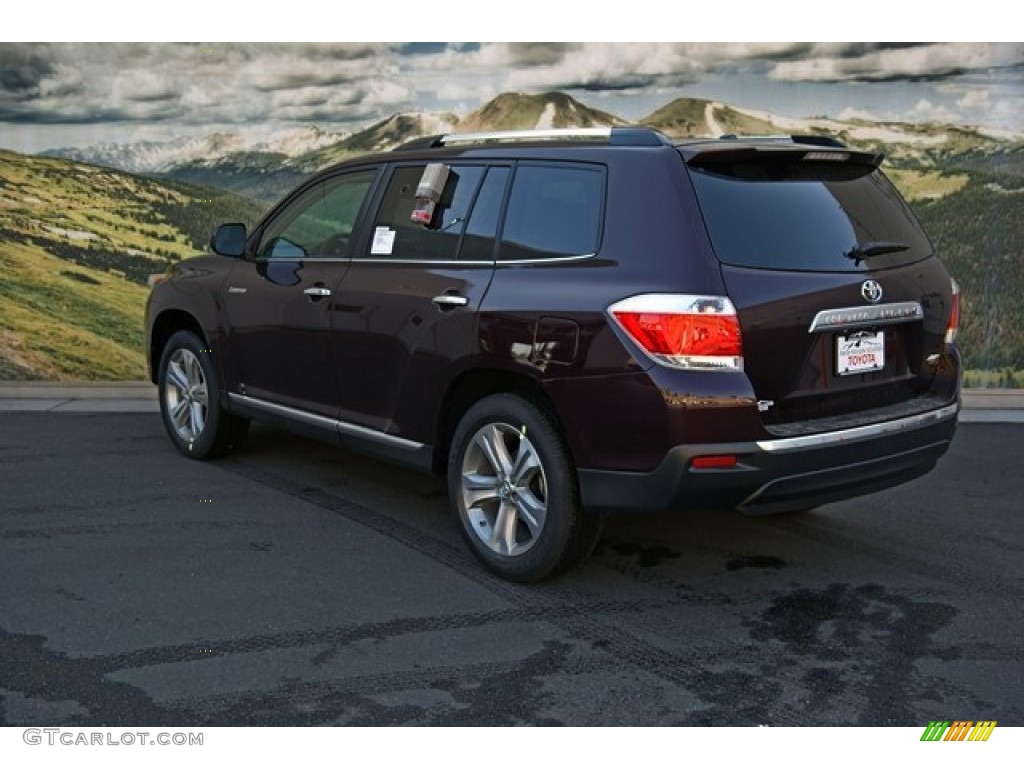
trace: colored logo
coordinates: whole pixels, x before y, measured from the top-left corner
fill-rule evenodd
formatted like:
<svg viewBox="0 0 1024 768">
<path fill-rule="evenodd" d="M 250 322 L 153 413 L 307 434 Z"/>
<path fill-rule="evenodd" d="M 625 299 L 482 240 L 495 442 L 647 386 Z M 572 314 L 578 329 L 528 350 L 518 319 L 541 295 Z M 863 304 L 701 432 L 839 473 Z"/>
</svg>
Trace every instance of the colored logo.
<svg viewBox="0 0 1024 768">
<path fill-rule="evenodd" d="M 881 286 L 877 281 L 869 279 L 863 282 L 861 288 L 862 297 L 866 300 L 872 303 L 876 303 L 881 300 L 883 294 L 883 290 Z"/>
<path fill-rule="evenodd" d="M 920 741 L 987 741 L 998 721 L 933 721 L 928 724 L 921 737 Z"/>
</svg>

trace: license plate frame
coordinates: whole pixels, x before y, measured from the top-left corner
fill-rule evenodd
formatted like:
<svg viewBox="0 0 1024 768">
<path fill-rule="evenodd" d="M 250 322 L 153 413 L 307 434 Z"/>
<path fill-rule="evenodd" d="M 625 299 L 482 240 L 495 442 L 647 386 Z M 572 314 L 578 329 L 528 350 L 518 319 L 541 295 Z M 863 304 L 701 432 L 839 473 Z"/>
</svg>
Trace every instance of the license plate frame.
<svg viewBox="0 0 1024 768">
<path fill-rule="evenodd" d="M 880 371 L 885 369 L 885 331 L 861 331 L 846 335 L 836 335 L 836 376 L 848 376 Z"/>
</svg>

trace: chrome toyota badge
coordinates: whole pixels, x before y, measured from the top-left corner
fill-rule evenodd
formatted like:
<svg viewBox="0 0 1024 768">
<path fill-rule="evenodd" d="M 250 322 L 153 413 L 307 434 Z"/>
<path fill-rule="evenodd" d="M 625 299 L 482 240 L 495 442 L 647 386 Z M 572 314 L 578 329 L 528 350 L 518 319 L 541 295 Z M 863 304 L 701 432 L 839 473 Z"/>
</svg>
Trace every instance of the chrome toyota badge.
<svg viewBox="0 0 1024 768">
<path fill-rule="evenodd" d="M 876 303 L 880 301 L 883 294 L 883 290 L 880 284 L 874 280 L 867 280 L 862 283 L 861 289 L 861 293 L 864 299 L 872 303 Z"/>
</svg>

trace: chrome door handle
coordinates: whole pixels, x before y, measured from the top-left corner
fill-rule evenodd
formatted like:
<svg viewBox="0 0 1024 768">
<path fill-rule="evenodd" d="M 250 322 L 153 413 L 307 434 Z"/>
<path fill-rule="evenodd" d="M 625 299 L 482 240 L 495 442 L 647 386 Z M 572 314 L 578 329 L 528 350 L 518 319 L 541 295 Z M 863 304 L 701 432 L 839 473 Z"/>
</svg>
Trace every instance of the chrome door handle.
<svg viewBox="0 0 1024 768">
<path fill-rule="evenodd" d="M 448 294 L 442 294 L 444 295 L 435 296 L 432 300 L 433 303 L 443 308 L 455 307 L 468 305 L 469 301 L 468 297 Z"/>
<path fill-rule="evenodd" d="M 242 287 L 230 286 L 228 289 L 228 293 L 234 295 L 243 295 L 247 293 L 247 288 Z"/>
<path fill-rule="evenodd" d="M 305 295 L 313 297 L 326 297 L 331 295 L 331 289 L 324 287 L 310 287 L 303 291 Z"/>
</svg>

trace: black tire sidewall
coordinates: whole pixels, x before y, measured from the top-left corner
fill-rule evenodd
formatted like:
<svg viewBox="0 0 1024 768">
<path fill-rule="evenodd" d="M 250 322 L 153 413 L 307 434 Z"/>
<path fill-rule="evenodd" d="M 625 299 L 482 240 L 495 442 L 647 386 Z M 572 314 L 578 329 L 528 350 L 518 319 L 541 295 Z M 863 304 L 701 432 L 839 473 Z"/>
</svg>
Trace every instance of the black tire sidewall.
<svg viewBox="0 0 1024 768">
<path fill-rule="evenodd" d="M 581 516 L 575 472 L 567 450 L 551 419 L 538 406 L 516 395 L 494 395 L 485 398 L 470 408 L 462 418 L 453 437 L 448 459 L 448 489 L 452 507 L 459 520 L 461 533 L 472 551 L 489 569 L 506 579 L 523 582 L 537 581 L 559 572 L 571 550 Z M 471 528 L 470 522 L 461 505 L 461 475 L 463 459 L 471 437 L 484 425 L 497 422 L 526 427 L 526 434 L 541 460 L 547 483 L 548 508 L 544 527 L 535 544 L 525 553 L 515 556 L 499 555 L 488 548 Z"/>
<path fill-rule="evenodd" d="M 171 336 L 164 348 L 158 370 L 158 386 L 161 415 L 166 429 L 173 443 L 182 454 L 191 458 L 202 459 L 211 455 L 214 451 L 224 415 L 220 403 L 220 384 L 212 356 L 201 340 L 191 331 L 178 331 Z M 172 422 L 166 400 L 166 376 L 170 358 L 178 349 L 186 349 L 196 355 L 206 381 L 208 398 L 207 417 L 203 430 L 197 439 L 191 442 L 184 440 L 178 433 Z"/>
</svg>

